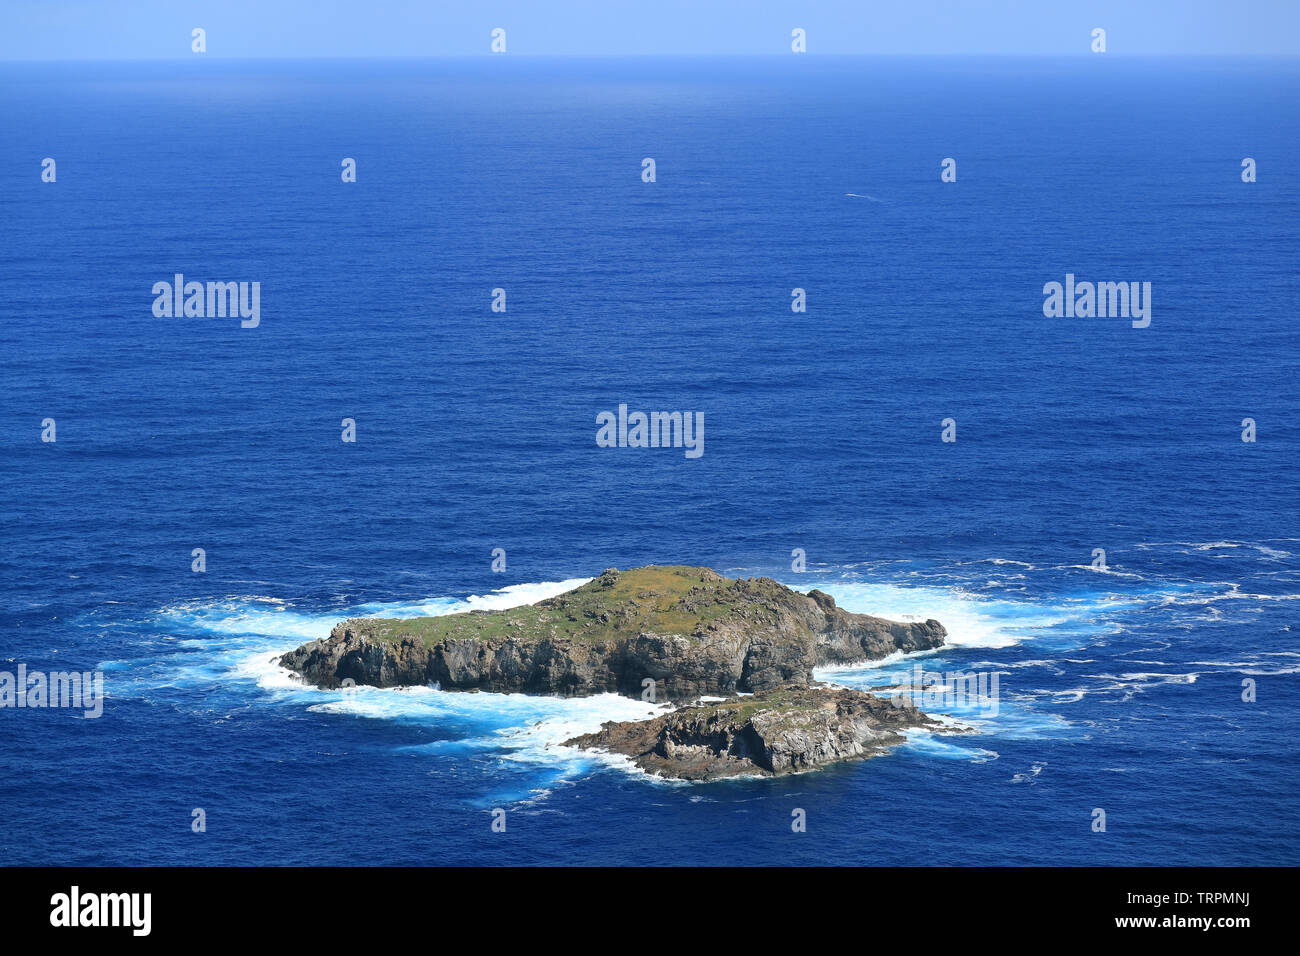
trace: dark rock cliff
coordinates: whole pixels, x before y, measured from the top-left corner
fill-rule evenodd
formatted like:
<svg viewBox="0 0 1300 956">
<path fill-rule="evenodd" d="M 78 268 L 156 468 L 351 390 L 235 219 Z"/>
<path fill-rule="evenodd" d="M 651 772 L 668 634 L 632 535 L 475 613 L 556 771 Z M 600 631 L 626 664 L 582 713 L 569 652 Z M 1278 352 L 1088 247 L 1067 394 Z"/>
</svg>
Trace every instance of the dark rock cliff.
<svg viewBox="0 0 1300 956">
<path fill-rule="evenodd" d="M 657 700 L 691 701 L 702 695 L 728 695 L 809 683 L 814 665 L 878 659 L 896 651 L 910 652 L 941 646 L 947 633 L 937 621 L 899 623 L 844 611 L 823 591 L 803 595 L 767 578 L 730 580 L 707 568 L 654 566 L 626 571 L 608 570 L 578 589 L 529 607 L 405 620 L 357 619 L 340 622 L 328 638 L 303 645 L 283 656 L 280 663 L 321 687 L 337 687 L 346 680 L 380 687 L 437 684 L 446 689 L 584 696 L 610 691 L 639 698 L 652 679 Z"/>
<path fill-rule="evenodd" d="M 815 769 L 823 764 L 877 755 L 905 741 L 904 731 L 914 728 L 939 728 L 939 724 L 913 708 L 896 707 L 888 700 L 855 690 L 820 686 L 791 686 L 717 703 L 684 708 L 650 720 L 605 723 L 600 731 L 566 741 L 567 746 L 600 749 L 630 757 L 637 766 L 655 775 L 684 780 L 709 780 L 740 775 L 778 775 Z"/>
</svg>

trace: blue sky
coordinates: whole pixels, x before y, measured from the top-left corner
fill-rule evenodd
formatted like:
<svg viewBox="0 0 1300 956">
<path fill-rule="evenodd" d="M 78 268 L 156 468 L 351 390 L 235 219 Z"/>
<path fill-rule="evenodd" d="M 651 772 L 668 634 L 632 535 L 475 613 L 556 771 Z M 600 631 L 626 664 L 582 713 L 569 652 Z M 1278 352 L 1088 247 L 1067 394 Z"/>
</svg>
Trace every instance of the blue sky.
<svg viewBox="0 0 1300 956">
<path fill-rule="evenodd" d="M 872 0 L 641 0 L 190 0 L 4 0 L 0 7 L 0 59 L 149 59 L 190 57 L 190 30 L 206 29 L 208 57 L 292 57 L 488 55 L 492 28 L 505 28 L 508 54 L 788 54 L 792 28 L 806 29 L 809 54 L 1088 54 L 1092 28 L 1105 28 L 1110 55 L 1247 54 L 1300 54 L 1300 0 Z"/>
</svg>

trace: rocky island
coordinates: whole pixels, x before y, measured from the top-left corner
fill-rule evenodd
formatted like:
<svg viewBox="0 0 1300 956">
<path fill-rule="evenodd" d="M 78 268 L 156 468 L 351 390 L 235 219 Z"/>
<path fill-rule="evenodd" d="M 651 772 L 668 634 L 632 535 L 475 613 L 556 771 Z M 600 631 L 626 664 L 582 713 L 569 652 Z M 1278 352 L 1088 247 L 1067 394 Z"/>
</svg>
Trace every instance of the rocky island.
<svg viewBox="0 0 1300 956">
<path fill-rule="evenodd" d="M 600 731 L 565 741 L 568 746 L 600 749 L 630 757 L 636 766 L 655 775 L 682 780 L 709 780 L 741 775 L 776 775 L 810 770 L 827 763 L 877 755 L 904 741 L 902 730 L 920 728 L 940 731 L 950 729 L 912 708 L 894 706 L 888 699 L 846 688 L 813 685 L 784 687 L 714 703 L 683 708 L 649 720 L 605 723 Z"/>
<path fill-rule="evenodd" d="M 776 774 L 812 768 L 826 762 L 876 754 L 902 740 L 901 730 L 935 723 L 913 709 L 897 708 L 873 694 L 818 685 L 811 676 L 814 666 L 865 661 L 941 646 L 947 633 L 938 621 L 903 623 L 845 611 L 819 589 L 803 595 L 769 578 L 729 579 L 706 567 L 651 566 L 625 571 L 610 569 L 572 591 L 525 607 L 408 619 L 350 619 L 335 626 L 328 638 L 310 642 L 282 656 L 280 664 L 324 689 L 351 683 L 385 687 L 438 685 L 441 689 L 574 696 L 614 693 L 641 698 L 652 688 L 653 700 L 689 706 L 646 721 L 605 724 L 601 731 L 567 743 L 624 753 L 649 772 L 688 779 L 711 779 L 743 773 Z M 729 699 L 701 704 L 702 696 Z"/>
</svg>

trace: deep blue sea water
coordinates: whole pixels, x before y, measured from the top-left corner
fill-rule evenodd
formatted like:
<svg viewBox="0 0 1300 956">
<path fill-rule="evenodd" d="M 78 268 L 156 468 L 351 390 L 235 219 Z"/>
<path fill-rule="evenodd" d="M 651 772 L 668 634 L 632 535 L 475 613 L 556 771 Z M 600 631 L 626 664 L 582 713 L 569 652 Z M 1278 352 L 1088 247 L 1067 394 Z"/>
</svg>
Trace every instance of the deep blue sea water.
<svg viewBox="0 0 1300 956">
<path fill-rule="evenodd" d="M 0 710 L 0 862 L 42 864 L 789 864 L 1300 864 L 1298 453 L 1300 64 L 1293 60 L 699 58 L 577 61 L 510 57 L 437 61 L 0 64 L 0 669 L 104 669 L 109 697 L 98 720 L 67 710 Z M 826 590 L 852 611 L 939 618 L 953 641 L 923 666 L 1002 672 L 1000 710 L 971 736 L 919 738 L 889 756 L 783 779 L 673 786 L 555 744 L 641 703 L 362 689 L 346 695 L 295 686 L 270 661 L 349 615 L 435 613 L 537 600 L 613 566 L 687 562 Z M 618 407 L 703 411 L 706 452 L 596 447 L 595 415 Z M 151 287 L 179 272 L 199 281 L 261 281 L 261 323 L 153 316 Z M 1152 320 L 1044 318 L 1042 285 L 1065 277 L 1152 282 Z M 911 660 L 822 675 L 855 687 L 891 684 Z M 341 158 L 357 159 L 358 182 L 340 182 Z M 958 182 L 939 181 L 943 158 L 957 159 Z M 1258 182 L 1241 182 L 1242 158 L 1257 160 Z M 45 156 L 57 159 L 57 182 L 39 180 Z M 807 811 L 807 833 L 791 832 L 791 809 Z M 794 287 L 807 290 L 807 313 L 791 313 Z M 40 441 L 42 419 L 56 419 L 57 443 Z M 507 832 L 491 832 L 492 808 L 507 810 Z M 642 158 L 656 159 L 657 182 L 641 182 Z M 1240 440 L 1244 417 L 1257 420 L 1258 442 Z M 357 442 L 339 440 L 344 417 L 356 419 Z M 496 287 L 507 289 L 507 313 L 490 311 Z M 206 810 L 207 832 L 191 832 L 192 809 Z"/>
</svg>

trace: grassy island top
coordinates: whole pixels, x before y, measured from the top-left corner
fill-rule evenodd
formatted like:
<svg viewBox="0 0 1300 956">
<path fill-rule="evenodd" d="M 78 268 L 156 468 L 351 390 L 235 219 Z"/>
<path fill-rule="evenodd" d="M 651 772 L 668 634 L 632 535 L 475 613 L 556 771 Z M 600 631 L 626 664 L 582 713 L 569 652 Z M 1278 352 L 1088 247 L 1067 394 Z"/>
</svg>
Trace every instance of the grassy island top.
<svg viewBox="0 0 1300 956">
<path fill-rule="evenodd" d="M 709 568 L 686 566 L 648 566 L 625 571 L 610 569 L 576 589 L 532 605 L 500 611 L 472 611 L 432 617 L 367 619 L 356 622 L 373 640 L 395 642 L 407 637 L 421 639 L 427 647 L 448 639 L 569 638 L 593 642 L 625 640 L 647 631 L 659 634 L 693 635 L 702 632 L 711 624 L 726 620 L 754 624 L 775 622 L 776 607 L 794 593 L 774 581 L 763 578 L 744 580 L 726 578 Z"/>
<path fill-rule="evenodd" d="M 824 701 L 808 695 L 803 687 L 791 688 L 779 688 L 756 695 L 740 696 L 720 701 L 709 701 L 680 712 L 684 714 L 726 719 L 742 724 L 758 714 L 773 716 L 802 714 L 825 710 L 827 706 Z M 833 703 L 830 708 L 834 712 Z"/>
</svg>

